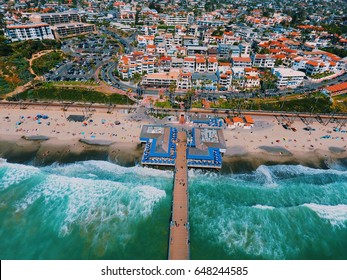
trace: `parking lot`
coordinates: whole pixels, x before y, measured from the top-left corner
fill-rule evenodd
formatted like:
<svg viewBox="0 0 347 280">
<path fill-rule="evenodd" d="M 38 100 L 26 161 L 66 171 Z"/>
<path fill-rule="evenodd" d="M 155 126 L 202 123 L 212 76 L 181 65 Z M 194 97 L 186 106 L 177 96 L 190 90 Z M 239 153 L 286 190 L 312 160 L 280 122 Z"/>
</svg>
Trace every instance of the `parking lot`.
<svg viewBox="0 0 347 280">
<path fill-rule="evenodd" d="M 62 50 L 69 58 L 58 64 L 45 75 L 44 76 L 47 81 L 81 81 L 83 82 L 92 80 L 97 68 L 107 61 L 118 51 L 118 47 L 110 40 L 103 36 L 91 34 L 82 38 L 74 38 L 68 39 L 62 42 Z"/>
</svg>

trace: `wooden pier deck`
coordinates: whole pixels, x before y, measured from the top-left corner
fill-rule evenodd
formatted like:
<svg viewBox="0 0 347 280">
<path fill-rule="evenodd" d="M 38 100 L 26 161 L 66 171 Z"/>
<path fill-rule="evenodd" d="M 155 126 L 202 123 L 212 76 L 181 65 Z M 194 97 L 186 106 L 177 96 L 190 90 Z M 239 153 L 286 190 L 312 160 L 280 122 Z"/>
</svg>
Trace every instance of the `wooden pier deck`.
<svg viewBox="0 0 347 280">
<path fill-rule="evenodd" d="M 186 260 L 190 258 L 189 239 L 189 213 L 188 185 L 187 162 L 187 138 L 185 132 L 178 132 L 177 155 L 176 159 L 175 172 L 173 196 L 172 219 L 170 225 L 170 232 L 169 249 L 168 260 Z"/>
</svg>

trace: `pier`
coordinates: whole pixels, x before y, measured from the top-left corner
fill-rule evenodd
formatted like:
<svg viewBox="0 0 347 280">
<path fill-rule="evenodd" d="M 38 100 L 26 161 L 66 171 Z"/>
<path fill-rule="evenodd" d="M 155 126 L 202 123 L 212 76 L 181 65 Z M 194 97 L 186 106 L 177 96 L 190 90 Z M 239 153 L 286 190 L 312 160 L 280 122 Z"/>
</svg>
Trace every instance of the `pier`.
<svg viewBox="0 0 347 280">
<path fill-rule="evenodd" d="M 175 167 L 174 177 L 173 196 L 169 233 L 168 260 L 185 260 L 190 259 L 190 236 L 189 213 L 188 171 L 188 168 L 193 168 L 215 170 L 219 170 L 222 165 L 222 154 L 226 151 L 226 146 L 220 121 L 216 121 L 213 119 L 199 119 L 199 122 L 191 125 L 174 124 L 168 125 L 156 125 L 152 124 L 143 126 L 141 131 L 140 140 L 145 146 L 141 162 L 142 165 L 162 167 Z"/>
<path fill-rule="evenodd" d="M 189 207 L 188 188 L 187 153 L 187 136 L 185 132 L 178 132 L 177 142 L 175 171 L 173 195 L 172 212 L 172 217 L 170 225 L 169 251 L 168 256 L 168 260 L 186 260 L 190 258 L 189 222 L 189 213 L 188 215 Z"/>
</svg>

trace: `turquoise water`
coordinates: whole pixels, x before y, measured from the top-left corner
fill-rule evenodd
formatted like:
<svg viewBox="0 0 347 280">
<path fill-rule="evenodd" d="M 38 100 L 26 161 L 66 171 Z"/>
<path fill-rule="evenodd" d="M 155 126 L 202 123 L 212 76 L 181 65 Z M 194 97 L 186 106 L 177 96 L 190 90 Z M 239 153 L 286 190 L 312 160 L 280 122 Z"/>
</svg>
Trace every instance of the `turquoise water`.
<svg viewBox="0 0 347 280">
<path fill-rule="evenodd" d="M 124 167 L 104 161 L 85 161 L 72 164 L 38 167 L 0 162 L 0 259 L 166 259 L 172 195 L 173 172 L 139 167 Z M 278 165 L 274 166 L 261 166 L 255 171 L 243 174 L 221 174 L 190 171 L 189 178 L 190 197 L 191 255 L 192 259 L 347 259 L 347 171 L 314 169 L 297 165 Z"/>
</svg>

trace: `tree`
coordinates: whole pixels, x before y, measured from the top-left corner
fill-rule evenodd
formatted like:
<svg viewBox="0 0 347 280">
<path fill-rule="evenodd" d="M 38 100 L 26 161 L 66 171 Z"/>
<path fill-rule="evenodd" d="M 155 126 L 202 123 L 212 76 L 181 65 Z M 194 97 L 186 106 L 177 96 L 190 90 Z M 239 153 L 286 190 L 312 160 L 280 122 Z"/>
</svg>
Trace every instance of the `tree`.
<svg viewBox="0 0 347 280">
<path fill-rule="evenodd" d="M 142 78 L 141 74 L 140 74 L 136 72 L 137 73 L 134 73 L 131 79 L 132 82 L 133 80 L 133 83 L 138 84 L 140 81 L 141 83 Z"/>
<path fill-rule="evenodd" d="M 175 94 L 176 88 L 176 81 L 172 81 L 170 84 L 169 89 L 170 101 L 172 102 L 174 94 Z"/>
</svg>

